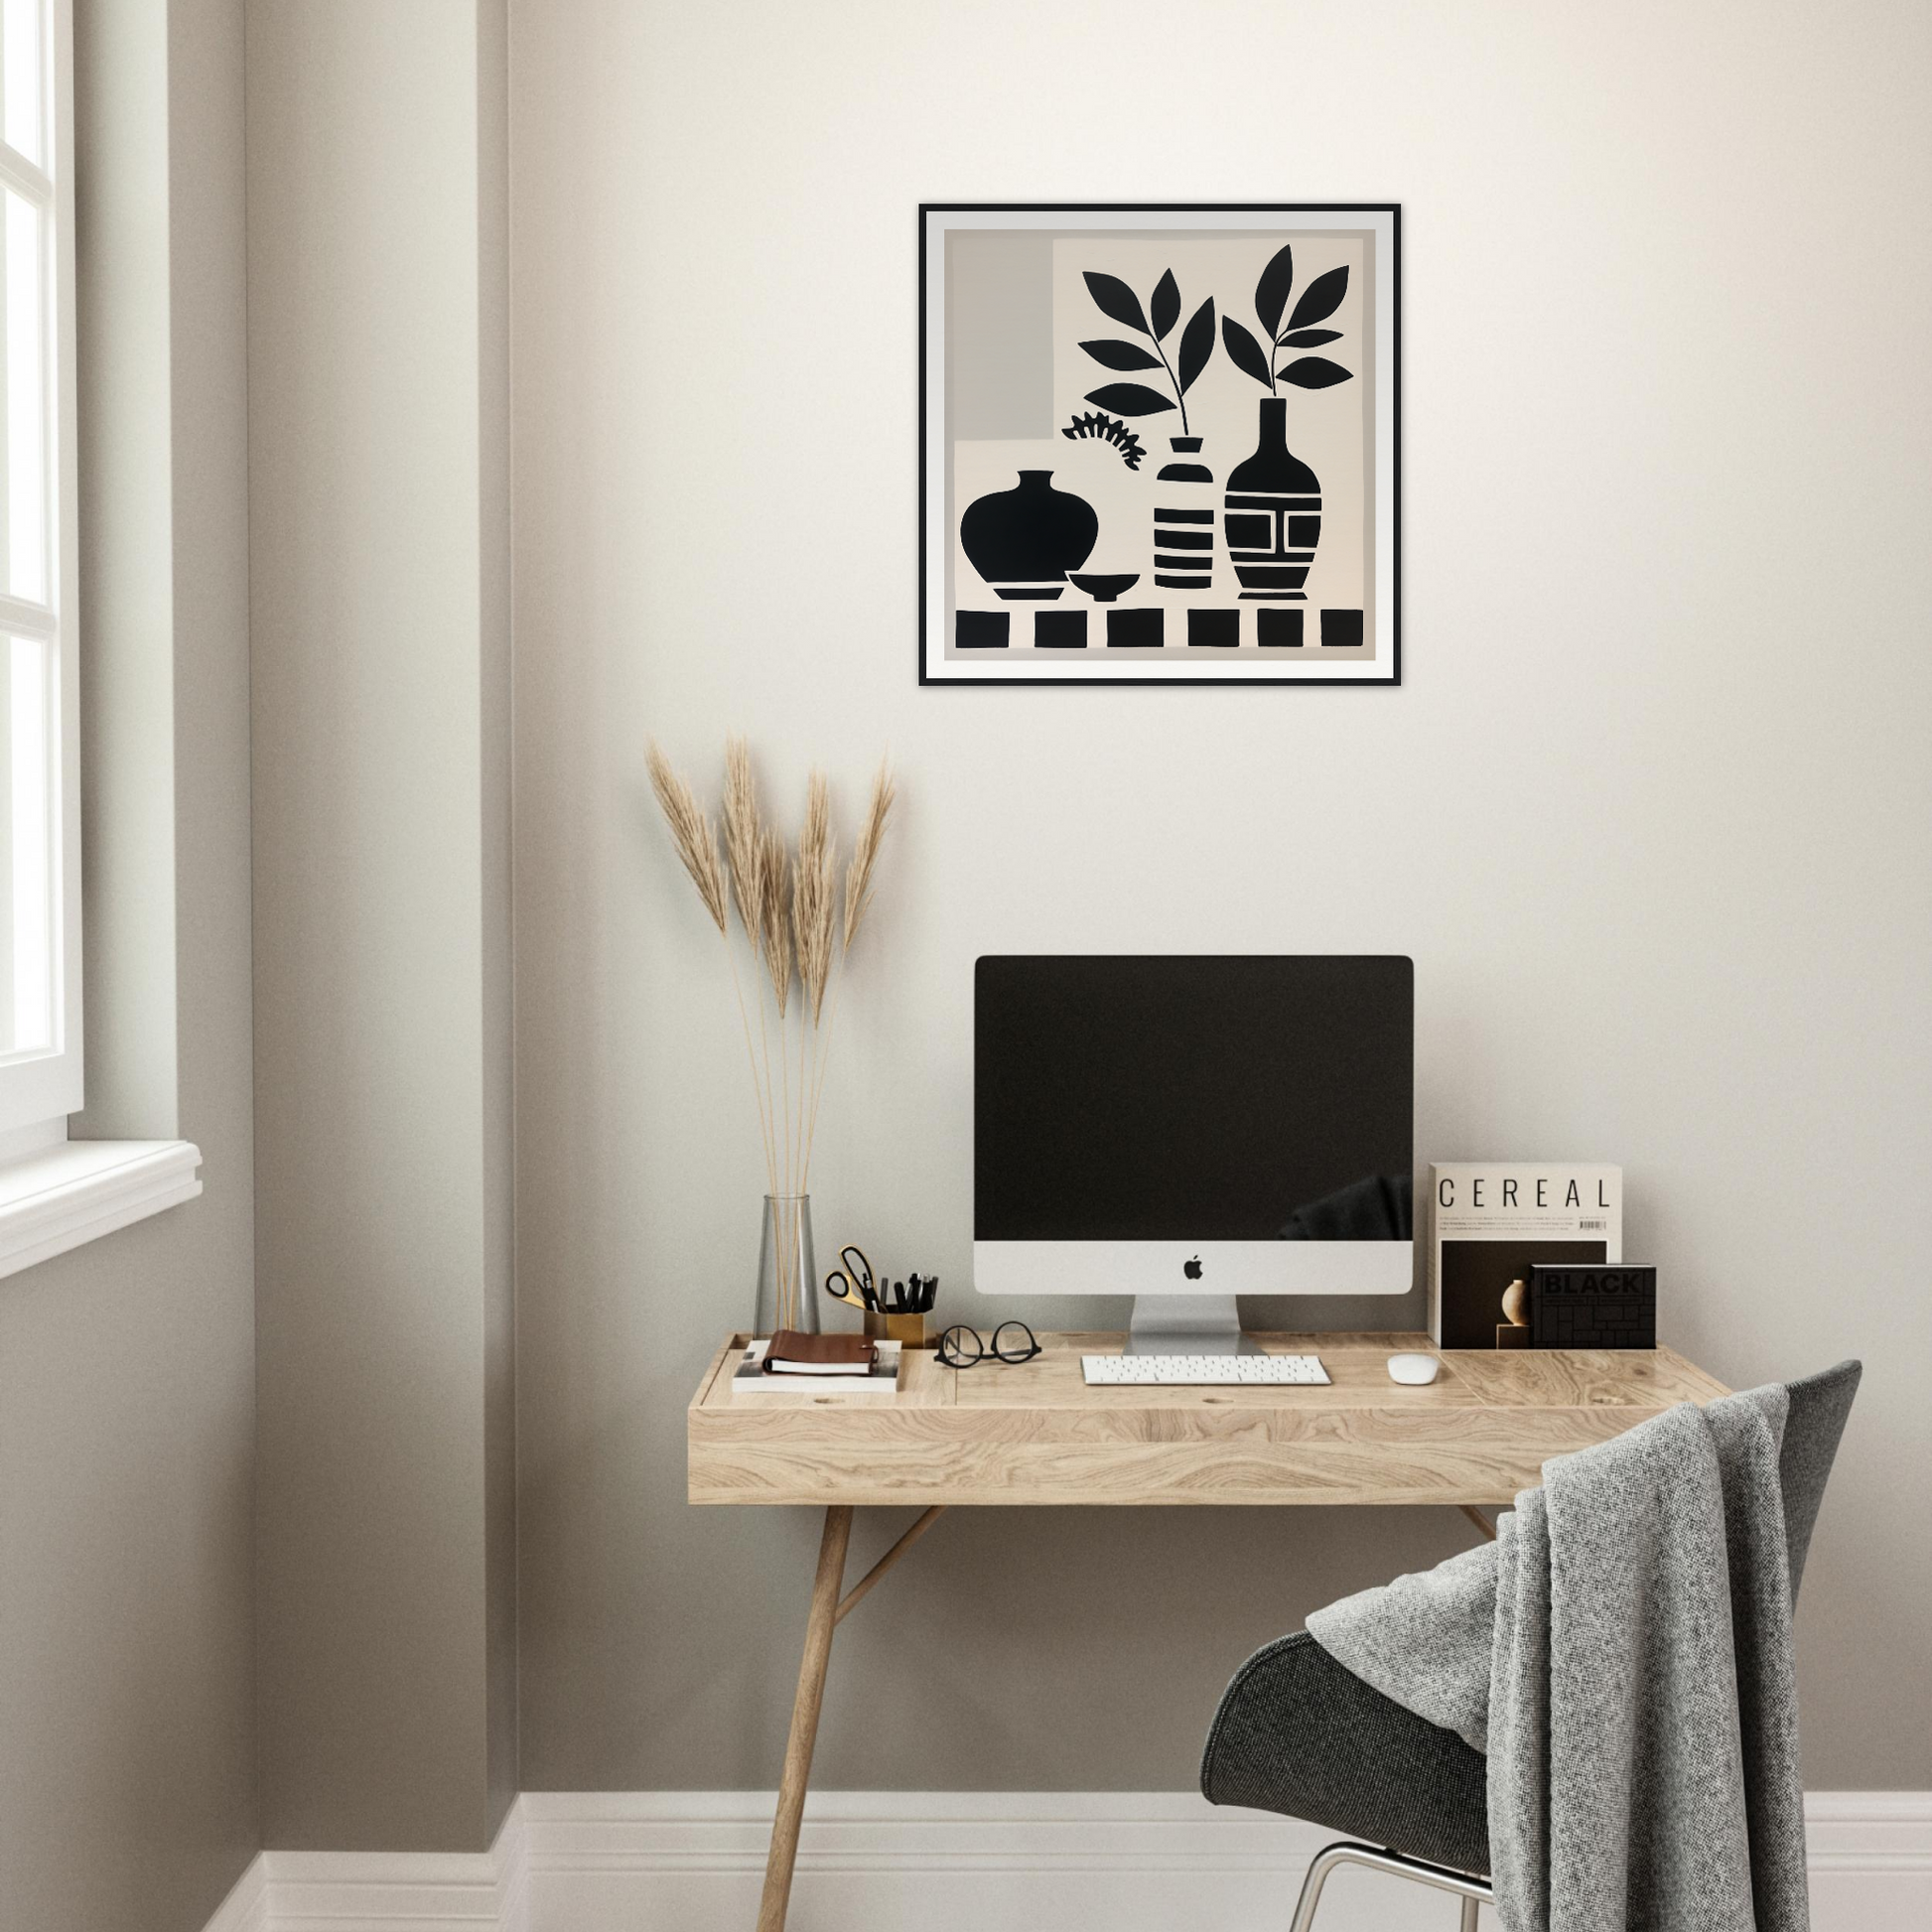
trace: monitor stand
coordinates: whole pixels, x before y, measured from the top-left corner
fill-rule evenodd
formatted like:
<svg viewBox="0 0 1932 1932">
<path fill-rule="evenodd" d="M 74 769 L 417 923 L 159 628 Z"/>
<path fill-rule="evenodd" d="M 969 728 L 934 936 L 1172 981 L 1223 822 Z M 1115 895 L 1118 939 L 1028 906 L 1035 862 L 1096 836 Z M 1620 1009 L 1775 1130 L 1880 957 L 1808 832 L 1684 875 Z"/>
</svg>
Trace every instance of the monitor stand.
<svg viewBox="0 0 1932 1932">
<path fill-rule="evenodd" d="M 1258 1345 L 1242 1333 L 1234 1295 L 1136 1295 L 1124 1354 L 1259 1354 Z"/>
</svg>

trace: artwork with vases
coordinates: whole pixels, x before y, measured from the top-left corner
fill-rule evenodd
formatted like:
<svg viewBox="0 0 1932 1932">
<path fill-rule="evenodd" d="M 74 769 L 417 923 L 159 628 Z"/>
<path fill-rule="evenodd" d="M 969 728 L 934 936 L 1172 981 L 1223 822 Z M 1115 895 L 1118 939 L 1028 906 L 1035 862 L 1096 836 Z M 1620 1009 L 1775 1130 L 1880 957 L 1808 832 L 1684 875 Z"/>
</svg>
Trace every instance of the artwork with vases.
<svg viewBox="0 0 1932 1932">
<path fill-rule="evenodd" d="M 1399 208 L 1393 205 L 1093 207 L 971 206 L 921 207 L 920 682 L 1398 683 L 1397 355 Z"/>
</svg>

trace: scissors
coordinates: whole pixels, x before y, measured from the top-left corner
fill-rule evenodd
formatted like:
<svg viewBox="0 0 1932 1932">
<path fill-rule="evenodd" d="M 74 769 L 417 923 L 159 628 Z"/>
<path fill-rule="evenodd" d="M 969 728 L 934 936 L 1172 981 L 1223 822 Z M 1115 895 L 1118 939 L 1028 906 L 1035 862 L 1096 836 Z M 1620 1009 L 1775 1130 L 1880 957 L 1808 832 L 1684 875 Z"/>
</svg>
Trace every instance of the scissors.
<svg viewBox="0 0 1932 1932">
<path fill-rule="evenodd" d="M 825 1292 L 833 1298 L 869 1312 L 878 1311 L 879 1301 L 872 1265 L 861 1249 L 848 1244 L 840 1252 L 841 1269 L 833 1271 L 825 1280 Z"/>
</svg>

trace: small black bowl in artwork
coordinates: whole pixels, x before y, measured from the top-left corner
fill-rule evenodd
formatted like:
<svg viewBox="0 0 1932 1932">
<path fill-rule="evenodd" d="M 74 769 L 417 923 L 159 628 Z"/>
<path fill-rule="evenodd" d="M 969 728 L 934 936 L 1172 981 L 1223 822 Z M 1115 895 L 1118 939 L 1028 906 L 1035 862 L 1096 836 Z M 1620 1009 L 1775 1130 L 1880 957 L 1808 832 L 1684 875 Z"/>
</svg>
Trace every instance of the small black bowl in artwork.
<svg viewBox="0 0 1932 1932">
<path fill-rule="evenodd" d="M 1091 597 L 1096 604 L 1106 605 L 1114 602 L 1139 581 L 1139 573 L 1121 574 L 1071 574 L 1070 581 L 1079 589 Z"/>
</svg>

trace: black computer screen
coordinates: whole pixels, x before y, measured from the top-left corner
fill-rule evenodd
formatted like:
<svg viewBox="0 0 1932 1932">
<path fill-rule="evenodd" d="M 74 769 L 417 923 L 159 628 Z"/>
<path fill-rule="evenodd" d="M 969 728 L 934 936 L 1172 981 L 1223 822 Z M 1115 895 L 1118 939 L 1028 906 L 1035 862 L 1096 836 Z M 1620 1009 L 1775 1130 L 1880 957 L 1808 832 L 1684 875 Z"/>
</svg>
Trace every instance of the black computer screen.
<svg viewBox="0 0 1932 1932">
<path fill-rule="evenodd" d="M 1405 956 L 984 956 L 977 962 L 975 1012 L 975 1238 L 982 1241 L 1326 1240 L 1410 1239 L 1413 1100 L 1413 964 Z"/>
</svg>

